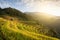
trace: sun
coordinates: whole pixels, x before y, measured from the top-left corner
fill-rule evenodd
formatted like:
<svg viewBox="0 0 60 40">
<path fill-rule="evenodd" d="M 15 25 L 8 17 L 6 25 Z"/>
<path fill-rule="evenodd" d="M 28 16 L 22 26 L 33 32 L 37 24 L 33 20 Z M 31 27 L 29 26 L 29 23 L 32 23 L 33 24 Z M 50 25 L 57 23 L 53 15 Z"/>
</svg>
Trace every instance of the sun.
<svg viewBox="0 0 60 40">
<path fill-rule="evenodd" d="M 56 16 L 60 16 L 60 8 L 56 7 L 45 7 L 41 9 L 41 12 L 43 12 Z"/>
<path fill-rule="evenodd" d="M 60 16 L 60 8 L 49 8 L 51 9 L 47 8 L 48 9 L 43 12 L 45 12 L 52 15 L 56 16 Z"/>
<path fill-rule="evenodd" d="M 43 12 L 56 16 L 60 16 L 60 11 L 58 10 L 48 10 Z"/>
<path fill-rule="evenodd" d="M 40 12 L 42 12 L 50 14 L 56 16 L 60 16 L 60 7 L 56 6 L 49 4 L 51 5 L 44 5 L 40 8 Z M 38 7 L 38 9 L 39 9 L 39 8 Z"/>
</svg>

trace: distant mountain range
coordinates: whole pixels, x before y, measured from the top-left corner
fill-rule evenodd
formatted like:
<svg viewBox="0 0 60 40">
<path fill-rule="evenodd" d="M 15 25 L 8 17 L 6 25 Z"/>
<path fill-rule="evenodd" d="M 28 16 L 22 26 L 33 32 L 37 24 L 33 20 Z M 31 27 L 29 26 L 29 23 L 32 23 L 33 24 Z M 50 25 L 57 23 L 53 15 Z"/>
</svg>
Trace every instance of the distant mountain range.
<svg viewBox="0 0 60 40">
<path fill-rule="evenodd" d="M 36 12 L 24 12 L 24 13 L 14 8 L 8 7 L 10 8 L 3 8 L 5 9 L 0 8 L 0 40 L 59 40 L 60 38 L 59 28 L 60 24 L 59 26 L 60 23 L 60 21 L 59 17 L 58 17 L 48 14 Z"/>
<path fill-rule="evenodd" d="M 38 21 L 40 23 L 46 26 L 46 27 L 55 29 L 56 32 L 60 35 L 60 30 L 59 32 L 60 28 L 60 16 L 56 16 L 45 13 L 35 12 L 26 12 L 30 17 L 31 15 L 31 19 L 33 16 L 33 19 Z M 58 37 L 60 38 L 60 36 Z"/>
</svg>

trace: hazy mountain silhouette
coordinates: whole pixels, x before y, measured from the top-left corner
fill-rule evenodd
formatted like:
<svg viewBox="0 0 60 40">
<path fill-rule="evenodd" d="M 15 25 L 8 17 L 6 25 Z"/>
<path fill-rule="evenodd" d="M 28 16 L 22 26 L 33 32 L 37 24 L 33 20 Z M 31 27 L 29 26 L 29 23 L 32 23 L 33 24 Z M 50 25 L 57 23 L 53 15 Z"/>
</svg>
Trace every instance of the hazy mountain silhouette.
<svg viewBox="0 0 60 40">
<path fill-rule="evenodd" d="M 37 12 L 31 13 L 30 12 L 28 13 L 29 12 L 24 13 L 14 8 L 8 7 L 10 8 L 3 8 L 5 9 L 0 8 L 0 40 L 42 40 L 40 39 L 44 40 L 48 39 L 46 40 L 58 40 L 58 37 L 60 40 L 59 36 L 60 35 L 58 30 L 57 32 L 57 29 L 55 29 L 55 24 L 57 21 L 55 20 L 57 20 L 55 16 L 50 16 L 43 13 L 35 13 Z M 58 24 L 59 24 L 59 23 L 58 22 Z M 57 27 L 57 24 L 56 25 Z M 53 26 L 53 27 L 52 28 L 52 26 Z"/>
</svg>

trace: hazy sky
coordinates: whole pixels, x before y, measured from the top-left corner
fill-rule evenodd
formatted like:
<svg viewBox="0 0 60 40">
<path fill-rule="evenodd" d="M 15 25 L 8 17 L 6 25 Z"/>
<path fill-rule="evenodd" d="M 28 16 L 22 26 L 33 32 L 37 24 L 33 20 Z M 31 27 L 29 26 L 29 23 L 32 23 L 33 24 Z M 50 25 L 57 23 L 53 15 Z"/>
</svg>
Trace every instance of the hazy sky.
<svg viewBox="0 0 60 40">
<path fill-rule="evenodd" d="M 45 12 L 49 13 L 47 12 L 55 13 L 60 12 L 60 0 L 0 0 L 0 7 L 4 8 L 7 7 L 11 7 L 15 8 L 24 12 L 28 11 L 32 11 L 35 12 L 33 11 L 38 12 Z"/>
</svg>

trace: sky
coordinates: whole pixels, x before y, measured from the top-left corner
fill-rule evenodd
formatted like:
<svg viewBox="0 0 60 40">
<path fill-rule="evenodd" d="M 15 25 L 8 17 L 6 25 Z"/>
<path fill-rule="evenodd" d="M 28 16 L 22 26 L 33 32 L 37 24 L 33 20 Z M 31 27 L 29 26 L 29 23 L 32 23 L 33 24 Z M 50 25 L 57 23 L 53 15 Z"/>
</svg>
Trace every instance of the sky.
<svg viewBox="0 0 60 40">
<path fill-rule="evenodd" d="M 15 8 L 23 12 L 44 12 L 54 14 L 56 15 L 58 13 L 59 16 L 60 14 L 60 0 L 0 0 L 0 7 L 3 8 L 10 7 Z"/>
</svg>

